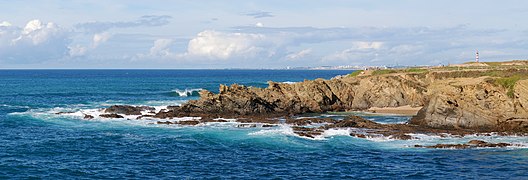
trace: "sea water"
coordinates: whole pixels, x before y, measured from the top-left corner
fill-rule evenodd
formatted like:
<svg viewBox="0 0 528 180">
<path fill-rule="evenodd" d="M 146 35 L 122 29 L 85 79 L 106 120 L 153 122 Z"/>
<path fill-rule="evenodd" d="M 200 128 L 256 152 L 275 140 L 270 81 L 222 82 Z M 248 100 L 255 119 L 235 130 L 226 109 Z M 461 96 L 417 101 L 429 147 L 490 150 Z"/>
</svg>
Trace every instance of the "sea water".
<svg viewBox="0 0 528 180">
<path fill-rule="evenodd" d="M 198 98 L 198 91 L 204 89 L 217 93 L 219 84 L 238 84 L 257 87 L 266 87 L 268 81 L 291 83 L 346 74 L 352 71 L 238 70 L 0 70 L 0 179 L 11 178 L 78 179 L 88 178 L 175 179 L 187 178 L 272 179 L 358 179 L 366 178 L 393 179 L 451 178 L 460 179 L 528 179 L 528 149 L 520 147 L 471 149 L 461 150 L 449 149 L 445 150 L 414 148 L 414 144 L 429 145 L 440 143 L 464 143 L 475 138 L 491 142 L 505 142 L 528 145 L 527 137 L 475 136 L 459 137 L 412 134 L 417 140 L 394 140 L 381 137 L 364 139 L 347 136 L 352 129 L 330 129 L 314 139 L 298 137 L 287 124 L 271 128 L 237 128 L 236 122 L 218 123 L 189 127 L 174 125 L 158 125 L 146 120 L 107 119 L 101 118 L 86 120 L 82 118 L 82 112 L 96 112 L 101 109 L 115 104 L 144 105 L 159 107 L 182 104 L 189 100 Z M 404 116 L 354 113 L 379 123 L 403 123 L 411 117 Z M 326 113 L 312 116 L 341 118 L 348 113 Z M 56 114 L 59 112 L 70 112 L 66 114 Z"/>
</svg>

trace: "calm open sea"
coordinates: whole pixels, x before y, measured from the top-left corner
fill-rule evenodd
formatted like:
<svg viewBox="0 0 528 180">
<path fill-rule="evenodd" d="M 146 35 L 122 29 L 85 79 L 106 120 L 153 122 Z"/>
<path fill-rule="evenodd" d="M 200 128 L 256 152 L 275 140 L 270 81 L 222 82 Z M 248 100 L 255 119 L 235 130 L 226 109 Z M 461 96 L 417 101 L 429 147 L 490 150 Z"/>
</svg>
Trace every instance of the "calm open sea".
<svg viewBox="0 0 528 180">
<path fill-rule="evenodd" d="M 170 179 L 192 178 L 267 179 L 368 179 L 372 178 L 387 179 L 421 179 L 425 178 L 444 179 L 528 179 L 528 148 L 491 148 L 464 150 L 441 150 L 413 148 L 414 144 L 454 143 L 477 139 L 493 142 L 509 142 L 528 145 L 528 137 L 441 137 L 417 135 L 421 139 L 407 141 L 378 138 L 362 139 L 347 136 L 347 129 L 328 131 L 320 138 L 313 140 L 296 136 L 288 126 L 269 128 L 238 128 L 233 124 L 214 124 L 192 127 L 182 127 L 174 125 L 156 125 L 144 120 L 97 119 L 85 120 L 80 116 L 62 115 L 55 112 L 73 112 L 107 107 L 116 104 L 160 106 L 175 105 L 198 98 L 197 93 L 202 88 L 218 93 L 218 85 L 236 83 L 249 86 L 266 87 L 269 80 L 281 82 L 299 82 L 305 79 L 328 78 L 352 72 L 346 71 L 227 70 L 0 70 L 0 179 L 14 178 L 75 179 L 91 178 Z M 367 118 L 381 123 L 403 123 L 410 117 L 361 114 Z M 332 113 L 321 115 L 335 117 L 347 115 L 342 113 Z"/>
</svg>

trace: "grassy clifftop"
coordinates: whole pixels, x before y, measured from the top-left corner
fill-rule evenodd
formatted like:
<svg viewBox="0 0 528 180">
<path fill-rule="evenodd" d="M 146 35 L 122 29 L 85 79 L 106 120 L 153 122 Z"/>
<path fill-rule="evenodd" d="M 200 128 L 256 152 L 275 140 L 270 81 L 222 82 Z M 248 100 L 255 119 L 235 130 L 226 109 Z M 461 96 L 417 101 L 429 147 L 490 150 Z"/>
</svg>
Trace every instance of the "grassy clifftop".
<svg viewBox="0 0 528 180">
<path fill-rule="evenodd" d="M 528 79 L 528 61 L 514 60 L 515 61 L 495 62 L 485 62 L 477 63 L 473 62 L 439 67 L 416 67 L 410 68 L 388 69 L 369 70 L 361 71 L 356 71 L 348 75 L 348 77 L 363 77 L 387 75 L 415 74 L 419 74 L 424 77 L 428 76 L 434 79 L 459 78 L 470 78 L 489 77 L 489 80 L 498 86 L 501 86 L 508 91 L 507 95 L 512 98 L 514 94 L 514 87 L 517 81 L 521 80 Z"/>
</svg>

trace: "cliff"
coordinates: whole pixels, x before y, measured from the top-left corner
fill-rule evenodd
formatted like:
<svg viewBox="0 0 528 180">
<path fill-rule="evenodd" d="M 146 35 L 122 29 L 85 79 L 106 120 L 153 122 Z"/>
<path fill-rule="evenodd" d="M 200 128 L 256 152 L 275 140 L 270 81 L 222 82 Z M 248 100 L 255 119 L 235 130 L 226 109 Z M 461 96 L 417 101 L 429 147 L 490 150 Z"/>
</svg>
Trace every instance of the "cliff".
<svg viewBox="0 0 528 180">
<path fill-rule="evenodd" d="M 528 91 L 528 80 L 518 81 L 515 86 L 515 97 L 508 97 L 508 90 L 495 84 L 493 79 L 486 77 L 479 78 L 460 78 L 437 81 L 428 87 L 428 93 L 429 101 L 410 122 L 412 124 L 423 125 L 436 128 L 472 129 L 484 131 L 528 131 L 528 115 L 526 107 L 526 98 Z"/>
<path fill-rule="evenodd" d="M 417 115 L 410 120 L 408 124 L 436 128 L 459 129 L 468 129 L 482 131 L 507 131 L 524 132 L 528 131 L 528 80 L 519 80 L 511 87 L 505 87 L 496 82 L 498 78 L 528 74 L 527 70 L 517 69 L 502 70 L 441 71 L 409 72 L 397 72 L 389 74 L 354 77 L 345 77 L 337 79 L 327 80 L 320 79 L 289 84 L 270 82 L 268 88 L 261 88 L 247 87 L 235 84 L 230 86 L 221 85 L 219 93 L 215 94 L 205 90 L 200 93 L 201 99 L 190 101 L 174 111 L 180 114 L 207 114 L 215 116 L 283 116 L 306 113 L 319 113 L 329 111 L 341 111 L 364 110 L 373 107 L 395 107 L 408 105 L 414 107 L 424 106 Z"/>
</svg>

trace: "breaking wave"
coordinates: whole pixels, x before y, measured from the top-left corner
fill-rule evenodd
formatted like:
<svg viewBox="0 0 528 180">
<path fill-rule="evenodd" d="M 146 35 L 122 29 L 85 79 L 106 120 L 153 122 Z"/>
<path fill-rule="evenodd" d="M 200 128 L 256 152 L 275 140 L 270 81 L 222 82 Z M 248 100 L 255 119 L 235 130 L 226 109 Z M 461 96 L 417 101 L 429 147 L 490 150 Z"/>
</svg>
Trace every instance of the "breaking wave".
<svg viewBox="0 0 528 180">
<path fill-rule="evenodd" d="M 193 88 L 191 89 L 187 88 L 183 90 L 178 89 L 174 89 L 172 92 L 177 96 L 183 97 L 198 96 L 199 96 L 199 92 L 204 89 L 200 88 Z"/>
</svg>

